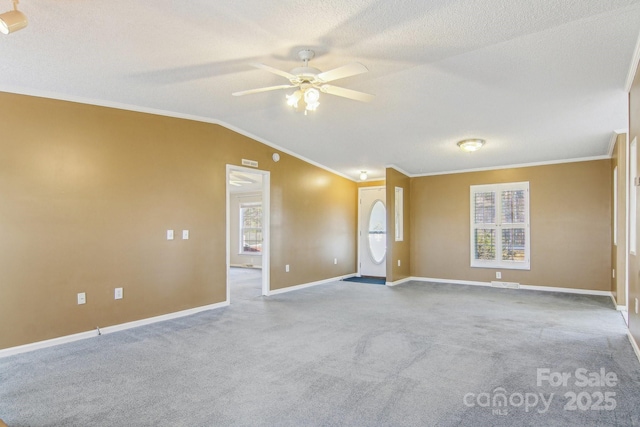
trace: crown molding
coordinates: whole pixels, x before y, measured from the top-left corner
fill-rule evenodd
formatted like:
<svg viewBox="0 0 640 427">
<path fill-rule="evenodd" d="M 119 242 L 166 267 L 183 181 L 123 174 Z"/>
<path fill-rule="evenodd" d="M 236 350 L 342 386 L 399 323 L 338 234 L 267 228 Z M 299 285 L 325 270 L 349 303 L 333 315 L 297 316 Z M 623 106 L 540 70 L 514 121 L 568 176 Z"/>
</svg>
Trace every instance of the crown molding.
<svg viewBox="0 0 640 427">
<path fill-rule="evenodd" d="M 631 62 L 625 85 L 625 90 L 628 94 L 631 90 L 631 88 L 637 72 L 640 61 L 640 34 L 639 34 L 634 51 Z"/>
<path fill-rule="evenodd" d="M 538 162 L 527 163 L 481 168 L 451 171 L 436 172 L 434 173 L 417 174 L 409 175 L 412 177 L 421 177 L 467 173 L 488 171 L 509 169 L 530 167 L 551 165 L 560 164 L 581 162 L 602 160 L 606 160 L 612 157 L 608 155 L 567 159 Z"/>
<path fill-rule="evenodd" d="M 213 124 L 221 126 L 282 152 L 292 156 L 312 165 L 354 182 L 358 182 L 358 180 L 305 157 L 265 139 L 221 120 L 202 116 L 179 113 L 171 111 L 159 109 L 138 106 L 130 104 L 67 95 L 54 92 L 43 91 L 14 87 L 0 86 L 0 91 L 9 93 L 57 100 L 89 105 L 142 113 L 174 118 L 194 121 Z"/>
<path fill-rule="evenodd" d="M 398 172 L 410 177 L 413 175 L 398 166 L 393 164 L 388 164 L 390 165 L 385 165 L 385 168 L 390 168 L 395 170 Z"/>
</svg>

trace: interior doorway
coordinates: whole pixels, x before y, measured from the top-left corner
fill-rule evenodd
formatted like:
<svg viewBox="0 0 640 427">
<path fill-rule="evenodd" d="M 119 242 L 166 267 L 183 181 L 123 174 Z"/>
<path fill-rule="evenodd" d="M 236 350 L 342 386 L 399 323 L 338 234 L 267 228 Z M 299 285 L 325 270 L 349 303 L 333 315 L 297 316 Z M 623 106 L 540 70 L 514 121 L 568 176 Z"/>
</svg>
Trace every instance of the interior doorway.
<svg viewBox="0 0 640 427">
<path fill-rule="evenodd" d="M 253 269 L 252 276 L 256 275 L 258 271 L 261 277 L 260 295 L 269 295 L 270 287 L 269 267 L 270 263 L 270 237 L 269 233 L 270 217 L 270 172 L 232 165 L 227 165 L 226 172 L 226 262 L 227 276 L 226 290 L 227 302 L 231 303 L 232 292 L 231 288 L 242 276 L 235 269 L 232 276 L 232 268 L 242 268 Z"/>
<path fill-rule="evenodd" d="M 382 186 L 380 187 L 365 187 L 359 188 L 358 221 L 359 238 L 358 241 L 358 276 L 386 278 L 386 244 L 387 240 L 386 219 L 387 214 L 386 203 L 386 187 Z"/>
</svg>

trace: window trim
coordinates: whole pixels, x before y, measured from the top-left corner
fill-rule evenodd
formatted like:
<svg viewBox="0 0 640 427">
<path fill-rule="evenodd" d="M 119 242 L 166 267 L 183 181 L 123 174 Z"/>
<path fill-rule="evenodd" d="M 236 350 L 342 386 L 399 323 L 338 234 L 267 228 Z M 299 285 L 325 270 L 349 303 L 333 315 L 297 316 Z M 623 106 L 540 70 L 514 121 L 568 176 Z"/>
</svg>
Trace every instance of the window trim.
<svg viewBox="0 0 640 427">
<path fill-rule="evenodd" d="M 530 200 L 529 181 L 520 182 L 496 184 L 476 185 L 470 186 L 470 235 L 469 239 L 470 245 L 470 267 L 475 268 L 491 268 L 525 270 L 530 270 L 531 241 L 530 224 Z M 501 259 L 502 250 L 502 240 L 499 231 L 503 229 L 501 222 L 501 214 L 500 193 L 509 190 L 525 190 L 525 220 L 524 224 L 525 234 L 525 261 L 519 261 L 505 260 Z M 496 224 L 488 226 L 484 224 L 475 225 L 475 194 L 483 192 L 496 192 L 495 213 Z M 477 228 L 484 229 L 496 229 L 496 259 L 492 260 L 481 260 L 475 258 L 475 231 Z M 508 228 L 521 228 L 521 226 L 509 226 Z"/>
<path fill-rule="evenodd" d="M 394 193 L 395 197 L 394 201 L 395 203 L 394 209 L 395 208 L 394 216 L 395 224 L 395 241 L 404 241 L 404 226 L 403 222 L 404 216 L 404 206 L 403 187 L 397 187 L 396 185 Z"/>
<path fill-rule="evenodd" d="M 617 246 L 618 222 L 618 179 L 618 166 L 616 165 L 613 172 L 613 245 Z"/>
<path fill-rule="evenodd" d="M 239 221 L 238 234 L 239 238 L 238 243 L 238 254 L 241 255 L 262 256 L 262 251 L 245 251 L 243 243 L 244 230 L 245 230 L 244 226 L 243 209 L 247 208 L 258 207 L 262 208 L 262 204 L 261 200 L 256 202 L 241 202 L 239 205 Z M 259 231 L 262 235 L 262 226 Z M 264 243 L 264 235 L 262 241 Z"/>
</svg>

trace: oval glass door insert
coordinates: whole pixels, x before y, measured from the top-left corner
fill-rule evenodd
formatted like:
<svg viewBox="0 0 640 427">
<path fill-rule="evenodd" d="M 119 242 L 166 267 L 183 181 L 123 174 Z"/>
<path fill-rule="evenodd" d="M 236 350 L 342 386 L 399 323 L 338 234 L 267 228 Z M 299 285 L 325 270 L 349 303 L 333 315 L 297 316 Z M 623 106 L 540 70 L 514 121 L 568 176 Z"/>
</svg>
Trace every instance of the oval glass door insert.
<svg viewBox="0 0 640 427">
<path fill-rule="evenodd" d="M 380 200 L 376 200 L 373 204 L 369 215 L 368 238 L 369 252 L 372 259 L 375 264 L 380 264 L 384 260 L 386 253 L 386 209 L 384 203 Z"/>
</svg>

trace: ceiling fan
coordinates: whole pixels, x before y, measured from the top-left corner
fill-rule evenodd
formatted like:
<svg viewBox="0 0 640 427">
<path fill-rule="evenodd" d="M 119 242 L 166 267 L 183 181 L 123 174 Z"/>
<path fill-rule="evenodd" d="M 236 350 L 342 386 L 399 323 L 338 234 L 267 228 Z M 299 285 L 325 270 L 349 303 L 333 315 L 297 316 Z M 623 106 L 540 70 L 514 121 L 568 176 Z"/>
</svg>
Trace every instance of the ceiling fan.
<svg viewBox="0 0 640 427">
<path fill-rule="evenodd" d="M 298 67 L 288 72 L 260 63 L 249 64 L 255 67 L 289 79 L 289 84 L 278 85 L 236 92 L 231 95 L 239 96 L 276 90 L 292 88 L 299 88 L 291 94 L 286 96 L 287 104 L 295 109 L 304 108 L 306 115 L 308 111 L 315 111 L 319 104 L 320 93 L 325 93 L 364 102 L 370 102 L 375 96 L 370 94 L 327 84 L 332 81 L 368 72 L 367 68 L 360 63 L 355 62 L 324 72 L 316 68 L 309 67 L 308 63 L 315 55 L 315 51 L 308 49 L 304 49 L 297 54 L 304 63 L 303 67 Z"/>
</svg>

